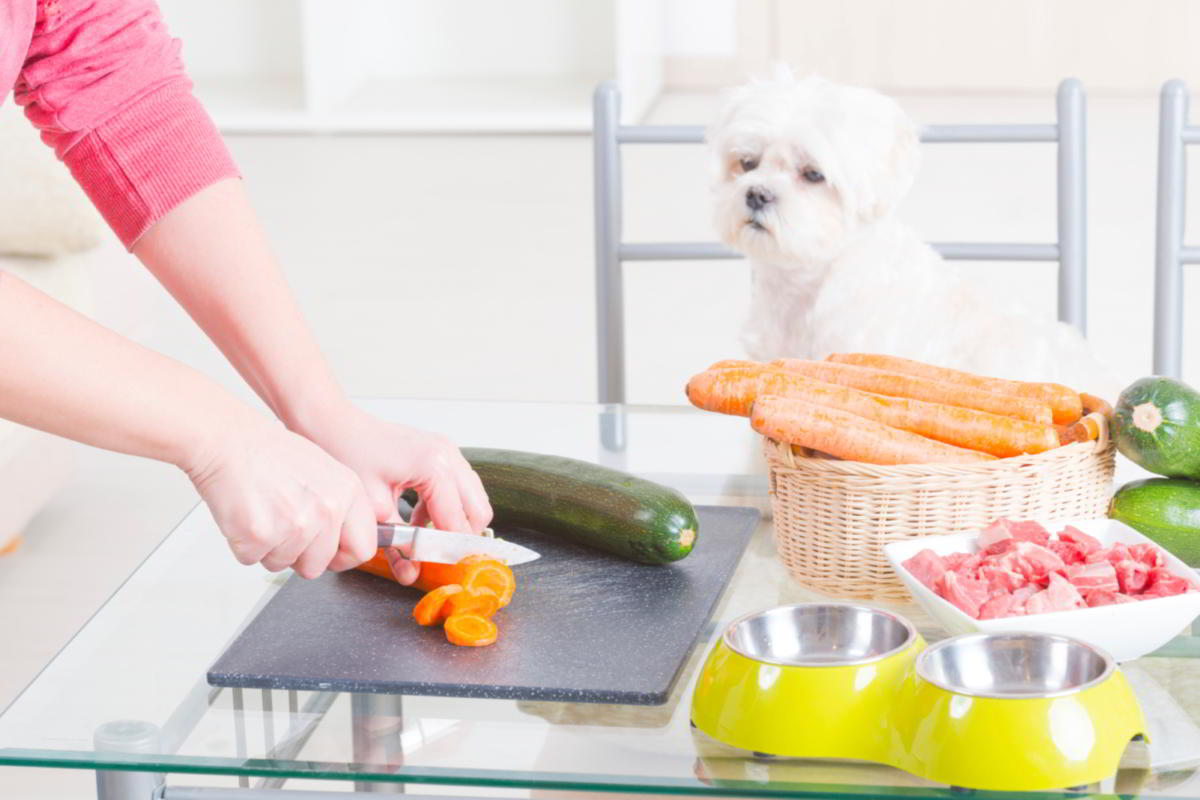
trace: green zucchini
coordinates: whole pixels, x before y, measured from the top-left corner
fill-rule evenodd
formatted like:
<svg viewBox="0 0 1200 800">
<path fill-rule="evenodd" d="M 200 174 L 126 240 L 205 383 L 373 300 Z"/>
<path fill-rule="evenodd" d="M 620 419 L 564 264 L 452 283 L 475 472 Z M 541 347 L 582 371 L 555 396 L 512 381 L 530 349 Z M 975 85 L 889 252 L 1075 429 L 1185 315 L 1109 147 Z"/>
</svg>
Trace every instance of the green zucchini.
<svg viewBox="0 0 1200 800">
<path fill-rule="evenodd" d="M 1114 411 L 1113 430 L 1114 438 L 1121 453 L 1147 470 L 1168 477 L 1200 479 L 1200 394 L 1180 381 L 1164 377 L 1153 376 L 1139 379 L 1121 393 Z"/>
<path fill-rule="evenodd" d="M 1110 502 L 1108 515 L 1133 527 L 1193 567 L 1200 566 L 1200 484 L 1188 480 L 1156 478 L 1131 482 L 1117 491 Z"/>
<path fill-rule="evenodd" d="M 496 526 L 509 524 L 559 536 L 645 564 L 665 564 L 685 557 L 693 549 L 699 527 L 693 507 L 680 492 L 614 469 L 579 460 L 529 452 L 463 447 L 463 455 L 479 475 L 491 501 Z"/>
</svg>

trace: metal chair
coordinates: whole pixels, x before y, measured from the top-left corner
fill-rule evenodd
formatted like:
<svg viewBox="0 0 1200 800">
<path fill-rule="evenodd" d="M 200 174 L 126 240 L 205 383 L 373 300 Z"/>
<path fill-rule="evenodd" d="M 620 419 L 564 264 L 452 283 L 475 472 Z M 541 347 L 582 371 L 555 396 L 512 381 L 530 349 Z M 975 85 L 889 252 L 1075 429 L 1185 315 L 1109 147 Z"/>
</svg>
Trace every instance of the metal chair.
<svg viewBox="0 0 1200 800">
<path fill-rule="evenodd" d="M 675 260 L 734 259 L 742 257 L 716 242 L 661 242 L 629 243 L 622 240 L 622 175 L 620 146 L 624 144 L 702 144 L 705 130 L 699 126 L 620 125 L 620 91 L 614 82 L 604 82 L 595 89 L 593 105 L 596 277 L 596 314 L 598 365 L 598 401 L 603 404 L 625 403 L 625 368 L 623 274 L 624 262 Z M 945 258 L 961 260 L 1033 261 L 1058 262 L 1058 318 L 1086 331 L 1086 117 L 1084 89 L 1077 79 L 1066 79 L 1057 87 L 1057 121 L 1051 124 L 943 125 L 924 127 L 920 139 L 926 143 L 996 143 L 1057 142 L 1057 242 L 1045 244 L 1011 243 L 941 243 L 933 245 Z M 600 432 L 606 449 L 619 450 L 625 443 L 620 414 L 611 414 Z"/>
<path fill-rule="evenodd" d="M 1182 370 L 1183 306 L 1183 265 L 1200 263 L 1200 247 L 1185 246 L 1184 214 L 1186 203 L 1186 145 L 1200 143 L 1200 127 L 1188 125 L 1189 98 L 1186 83 L 1177 79 L 1166 82 L 1161 89 L 1157 189 L 1155 274 L 1155 309 L 1153 366 L 1155 374 L 1179 378 Z"/>
</svg>

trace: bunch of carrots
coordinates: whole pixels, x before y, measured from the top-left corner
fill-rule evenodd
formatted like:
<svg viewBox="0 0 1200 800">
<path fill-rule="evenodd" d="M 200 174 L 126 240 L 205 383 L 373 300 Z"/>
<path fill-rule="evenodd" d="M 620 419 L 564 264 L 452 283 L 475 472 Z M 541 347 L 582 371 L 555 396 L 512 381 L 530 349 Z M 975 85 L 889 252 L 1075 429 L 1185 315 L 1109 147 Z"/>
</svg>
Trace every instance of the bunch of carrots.
<svg viewBox="0 0 1200 800">
<path fill-rule="evenodd" d="M 719 361 L 689 381 L 686 390 L 689 401 L 701 409 L 749 417 L 754 430 L 771 438 L 847 460 L 886 465 L 917 463 L 968 463 L 1043 452 L 1067 443 L 1097 439 L 1102 421 L 1113 409 L 1103 400 L 1060 385 L 991 378 L 888 355 L 855 353 L 830 355 L 826 361 L 781 359 L 767 363 L 747 361 Z"/>
<path fill-rule="evenodd" d="M 454 564 L 422 563 L 420 575 L 413 586 L 426 593 L 413 609 L 413 618 L 422 626 L 442 626 L 449 642 L 461 646 L 486 646 L 496 642 L 498 631 L 492 617 L 512 600 L 516 585 L 512 570 L 505 564 L 483 555 L 471 555 Z M 358 568 L 381 577 L 395 579 L 384 552 L 380 551 L 370 560 Z"/>
</svg>

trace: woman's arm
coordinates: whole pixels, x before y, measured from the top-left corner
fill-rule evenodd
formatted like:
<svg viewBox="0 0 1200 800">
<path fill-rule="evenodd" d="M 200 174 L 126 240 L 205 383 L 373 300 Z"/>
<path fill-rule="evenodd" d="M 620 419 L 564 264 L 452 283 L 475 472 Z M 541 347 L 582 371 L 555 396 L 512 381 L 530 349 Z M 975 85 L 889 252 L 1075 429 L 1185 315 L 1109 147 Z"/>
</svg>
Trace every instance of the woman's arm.
<svg viewBox="0 0 1200 800">
<path fill-rule="evenodd" d="M 259 562 L 276 571 L 292 566 L 301 574 L 312 578 L 329 567 L 345 569 L 366 559 L 375 549 L 374 515 L 358 478 L 316 446 L 252 409 L 203 374 L 119 336 L 6 273 L 0 275 L 0 416 L 95 446 L 170 462 L 186 472 L 208 504 L 237 559 L 247 564 Z"/>
<path fill-rule="evenodd" d="M 480 482 L 455 447 L 443 438 L 377 420 L 355 409 L 345 398 L 304 319 L 269 248 L 240 181 L 223 180 L 194 195 L 157 223 L 132 248 L 289 428 L 313 440 L 360 474 L 380 520 L 394 518 L 396 494 L 413 486 L 423 499 L 418 519 L 428 518 L 441 528 L 478 532 L 490 522 L 491 510 Z"/>
</svg>

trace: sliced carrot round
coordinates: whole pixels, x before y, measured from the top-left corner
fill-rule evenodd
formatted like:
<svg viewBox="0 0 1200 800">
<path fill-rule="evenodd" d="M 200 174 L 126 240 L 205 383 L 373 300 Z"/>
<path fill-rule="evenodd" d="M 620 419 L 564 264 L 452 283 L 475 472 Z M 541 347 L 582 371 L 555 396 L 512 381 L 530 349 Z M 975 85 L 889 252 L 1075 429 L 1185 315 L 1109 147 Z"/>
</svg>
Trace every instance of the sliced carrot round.
<svg viewBox="0 0 1200 800">
<path fill-rule="evenodd" d="M 488 618 L 474 614 L 456 614 L 447 619 L 444 626 L 447 639 L 452 644 L 460 646 L 485 646 L 494 643 L 497 637 L 497 629 L 494 623 Z"/>
<path fill-rule="evenodd" d="M 500 609 L 499 595 L 489 587 L 475 588 L 474 587 L 453 595 L 448 600 L 446 606 L 449 616 L 467 613 L 474 614 L 490 618 Z"/>
<path fill-rule="evenodd" d="M 457 584 L 447 584 L 434 589 L 423 596 L 413 609 L 413 617 L 421 626 L 431 626 L 439 624 L 445 620 L 449 613 L 448 601 L 459 594 L 465 594 L 463 587 Z"/>
<path fill-rule="evenodd" d="M 500 607 L 505 607 L 510 603 L 514 593 L 516 584 L 512 571 L 507 565 L 493 560 L 489 560 L 468 565 L 462 577 L 462 585 L 469 590 L 476 589 L 490 589 L 497 595 Z"/>
</svg>

